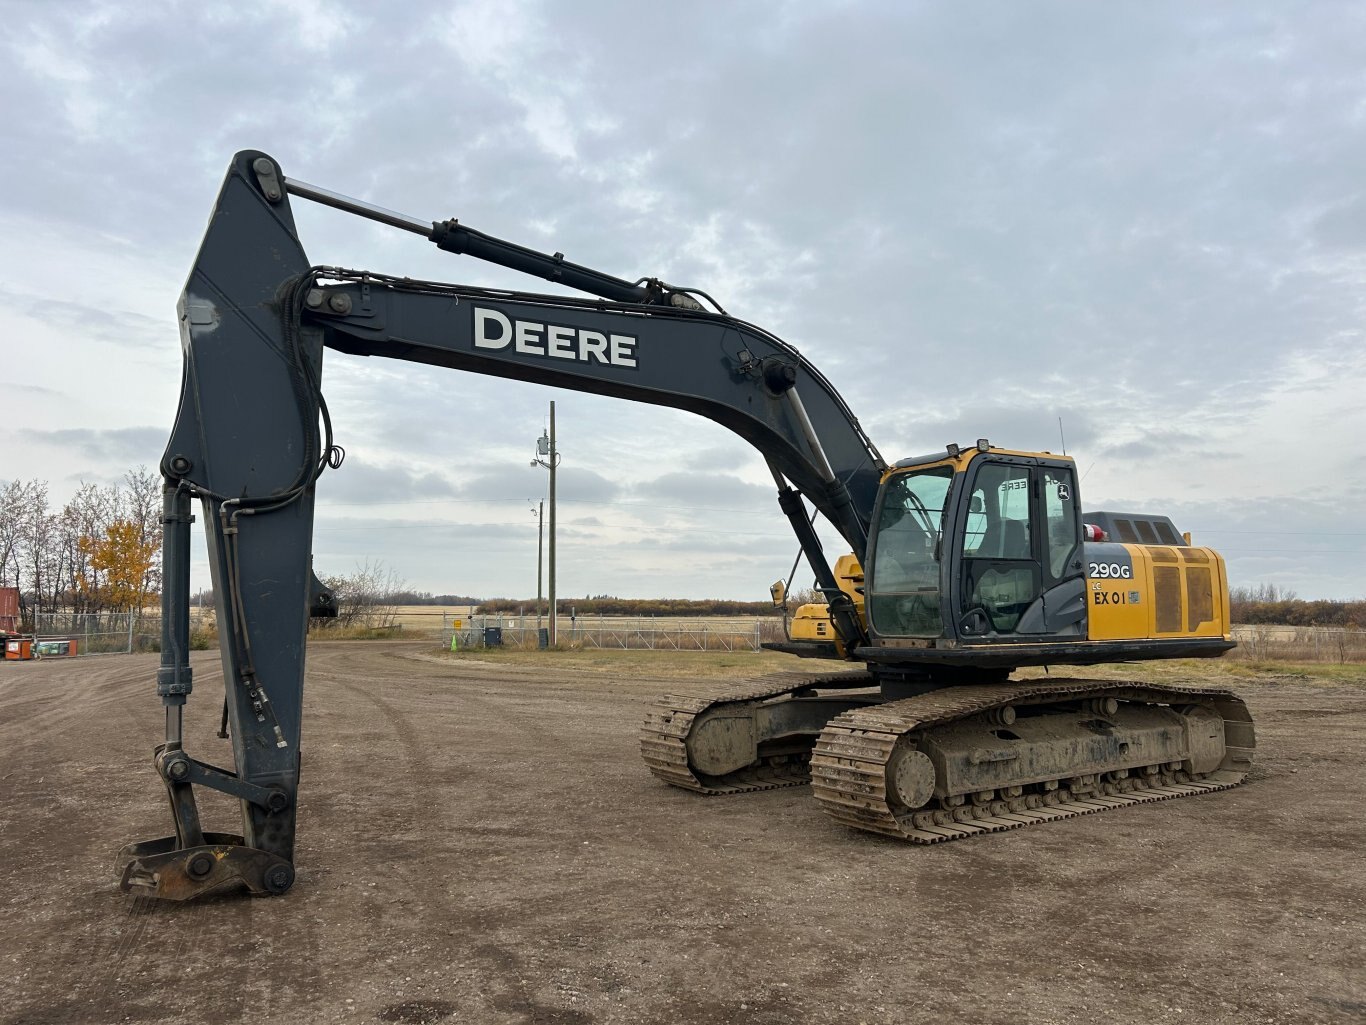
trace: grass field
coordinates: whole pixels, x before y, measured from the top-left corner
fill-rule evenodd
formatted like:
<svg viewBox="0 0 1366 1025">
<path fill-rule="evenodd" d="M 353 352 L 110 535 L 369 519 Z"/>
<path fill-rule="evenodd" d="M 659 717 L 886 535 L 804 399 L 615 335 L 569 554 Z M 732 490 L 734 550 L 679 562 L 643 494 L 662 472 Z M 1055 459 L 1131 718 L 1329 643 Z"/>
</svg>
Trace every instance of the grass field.
<svg viewBox="0 0 1366 1025">
<path fill-rule="evenodd" d="M 1352 627 L 1305 627 L 1235 624 L 1233 634 L 1239 645 L 1227 658 L 1255 663 L 1274 661 L 1308 664 L 1366 664 L 1366 630 Z M 388 628 L 340 630 L 331 627 L 315 628 L 316 635 L 342 639 L 407 638 L 441 640 L 445 629 L 456 619 L 466 631 L 485 625 L 499 625 L 510 631 L 507 641 L 511 647 L 523 633 L 528 647 L 535 647 L 535 628 L 548 625 L 545 615 L 538 620 L 530 606 L 524 615 L 475 616 L 477 606 L 461 605 L 437 606 L 404 605 L 394 607 L 386 617 Z M 686 631 L 709 630 L 719 635 L 728 632 L 741 639 L 758 635 L 765 641 L 782 636 L 780 617 L 645 617 L 585 615 L 576 621 L 581 629 Z M 571 636 L 575 626 L 575 619 L 565 611 L 559 619 L 563 646 L 572 646 Z M 193 609 L 191 621 L 208 627 L 213 621 L 213 609 Z M 153 636 L 159 610 L 147 610 L 143 633 Z"/>
<path fill-rule="evenodd" d="M 838 665 L 825 660 L 800 660 L 778 652 L 709 652 L 650 650 L 544 650 L 505 648 L 452 652 L 440 650 L 438 657 L 460 664 L 518 667 L 524 669 L 607 671 L 635 677 L 676 677 L 719 678 L 742 672 L 746 675 L 799 670 L 825 672 Z M 1218 686 L 1236 686 L 1242 683 L 1308 683 L 1317 686 L 1366 687 L 1366 663 L 1330 664 L 1267 659 L 1253 661 L 1229 656 L 1215 659 L 1184 659 L 1142 663 L 1123 663 L 1057 670 L 1066 676 L 1083 675 L 1105 679 L 1137 679 L 1151 682 L 1197 680 Z M 1015 678 L 1047 677 L 1050 673 L 1041 667 L 1016 671 Z"/>
</svg>

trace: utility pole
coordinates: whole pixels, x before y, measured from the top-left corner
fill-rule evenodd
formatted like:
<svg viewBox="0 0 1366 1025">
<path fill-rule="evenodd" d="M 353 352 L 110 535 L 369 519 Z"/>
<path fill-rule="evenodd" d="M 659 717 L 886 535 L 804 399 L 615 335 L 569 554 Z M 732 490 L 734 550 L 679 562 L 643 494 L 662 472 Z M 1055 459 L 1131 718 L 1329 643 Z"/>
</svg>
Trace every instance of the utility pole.
<svg viewBox="0 0 1366 1025">
<path fill-rule="evenodd" d="M 556 472 L 558 460 L 556 440 L 555 403 L 552 399 L 550 403 L 549 420 L 549 505 L 550 509 L 548 590 L 549 608 L 549 645 L 553 648 L 557 643 L 556 559 Z"/>
<path fill-rule="evenodd" d="M 560 457 L 556 443 L 555 403 L 551 400 L 548 432 L 544 431 L 537 443 L 537 457 L 532 460 L 531 465 L 539 465 L 548 469 L 549 473 L 550 538 L 549 543 L 549 576 L 548 595 L 549 611 L 548 644 L 553 647 L 557 642 L 556 563 L 556 471 Z M 540 556 L 538 547 L 538 609 L 540 594 Z"/>
<path fill-rule="evenodd" d="M 543 613 L 543 568 L 545 499 L 540 499 L 538 510 L 531 510 L 538 515 L 538 548 L 536 612 L 538 630 Z"/>
</svg>

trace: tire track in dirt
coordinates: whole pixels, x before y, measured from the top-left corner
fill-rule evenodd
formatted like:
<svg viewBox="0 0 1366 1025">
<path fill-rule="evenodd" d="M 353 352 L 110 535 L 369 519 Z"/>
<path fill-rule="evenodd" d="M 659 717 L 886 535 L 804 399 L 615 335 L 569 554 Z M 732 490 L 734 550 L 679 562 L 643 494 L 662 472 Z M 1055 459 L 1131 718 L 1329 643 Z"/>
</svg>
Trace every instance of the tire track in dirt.
<svg viewBox="0 0 1366 1025">
<path fill-rule="evenodd" d="M 44 671 L 58 669 L 57 665 L 49 661 L 36 666 L 13 681 L 15 688 L 0 688 L 0 721 L 14 725 L 22 723 L 22 729 L 4 739 L 15 747 L 36 743 L 48 746 L 65 734 L 84 733 L 81 728 L 97 716 L 106 715 L 114 705 L 131 717 L 138 714 L 132 709 L 133 687 L 146 674 L 148 693 L 155 694 L 154 668 L 149 673 L 146 666 L 113 662 L 113 656 L 100 656 L 101 661 L 91 668 L 82 665 L 80 674 L 63 674 L 55 679 L 44 676 Z"/>
<path fill-rule="evenodd" d="M 282 986 L 286 988 L 298 980 L 275 971 L 270 937 L 278 927 L 283 904 L 272 909 L 270 898 L 255 898 L 239 889 L 177 903 L 140 895 L 118 895 L 128 905 L 124 914 L 132 926 L 114 941 L 104 988 L 111 992 L 116 985 L 135 1002 L 137 977 L 165 960 L 168 945 L 178 950 L 213 995 L 204 1002 L 214 1009 L 203 1016 L 205 1022 L 234 1021 L 250 1007 L 271 1007 Z M 213 749 L 227 742 L 215 744 L 222 706 L 224 674 L 217 652 L 191 653 L 195 689 L 185 707 L 185 748 L 192 756 L 212 763 L 233 765 L 230 748 L 225 759 Z M 206 830 L 239 833 L 241 820 L 236 817 L 237 801 L 202 786 L 195 790 Z M 317 963 L 317 937 L 310 928 L 290 935 L 290 955 L 296 964 Z M 175 828 L 169 809 L 163 806 L 161 826 L 149 834 L 170 834 Z M 226 973 L 221 967 L 225 955 L 239 964 L 240 972 Z M 233 937 L 228 944 L 204 945 L 204 936 Z M 153 769 L 149 769 L 148 785 L 159 788 L 163 785 Z M 160 718 L 160 703 L 147 710 Z M 168 1012 L 173 1018 L 184 1012 L 177 1009 Z M 152 751 L 147 750 L 146 761 L 151 765 Z"/>
<path fill-rule="evenodd" d="M 432 776 L 430 762 L 407 714 L 397 709 L 392 701 L 373 692 L 364 686 L 334 676 L 330 682 L 357 701 L 368 705 L 375 710 L 397 742 L 403 777 L 414 782 L 397 790 L 398 800 L 394 801 L 394 792 L 383 795 L 385 818 L 398 818 L 383 845 L 368 845 L 360 857 L 384 856 L 383 865 L 374 868 L 383 872 L 386 892 L 396 891 L 403 894 L 422 894 L 431 888 L 430 870 L 424 868 L 425 843 L 421 839 L 409 840 L 402 838 L 408 827 L 421 826 L 430 831 L 434 825 L 441 834 L 447 832 L 445 824 L 433 821 L 430 802 L 424 799 L 426 783 Z M 400 1000 L 391 1002 L 375 1011 L 380 1021 L 439 1021 L 456 1012 L 457 1005 L 406 991 Z M 422 935 L 440 935 L 450 924 L 435 900 L 414 901 L 403 899 L 403 905 L 410 930 L 414 919 Z M 370 828 L 379 833 L 383 821 L 377 819 Z"/>
<path fill-rule="evenodd" d="M 22 1010 L 14 1022 L 116 1019 L 145 1020 L 172 1019 L 179 1013 L 176 1009 L 147 1003 L 138 978 L 166 963 L 167 949 L 194 950 L 199 934 L 228 917 L 238 935 L 252 935 L 253 901 L 223 899 L 177 903 L 118 892 L 112 870 L 118 840 L 110 836 L 104 878 L 86 885 L 68 912 L 74 927 L 56 931 L 65 937 L 57 955 L 61 963 L 86 966 L 87 970 L 71 972 L 61 1004 Z M 156 660 L 139 658 L 136 665 L 111 657 L 103 665 L 81 667 L 78 690 L 71 685 L 41 700 L 9 704 L 30 712 L 23 729 L 45 747 L 64 736 L 99 735 L 114 739 L 140 733 L 158 734 L 164 711 L 155 696 Z M 212 707 L 222 685 L 222 667 L 210 653 L 198 653 L 194 661 L 197 702 L 193 696 L 187 709 L 202 710 L 195 705 Z M 85 765 L 85 771 L 111 778 L 129 769 L 128 759 L 105 759 L 102 765 Z M 151 766 L 151 746 L 135 761 L 147 767 L 145 785 L 157 789 L 162 785 Z M 167 809 L 156 833 L 170 833 L 175 828 Z M 240 994 L 236 985 L 222 995 L 229 1004 Z M 187 734 L 189 748 L 196 742 Z"/>
<path fill-rule="evenodd" d="M 371 651 L 359 660 L 347 658 L 344 675 L 334 673 L 334 660 L 326 656 L 314 662 L 314 672 L 331 678 L 327 682 L 374 709 L 396 741 L 405 778 L 414 779 L 414 785 L 402 788 L 392 810 L 400 817 L 385 847 L 384 875 L 397 878 L 401 892 L 424 895 L 415 906 L 408 906 L 406 928 L 411 931 L 416 918 L 417 932 L 438 936 L 449 932 L 452 909 L 438 898 L 447 880 L 432 875 L 428 836 L 470 835 L 473 846 L 483 846 L 483 839 L 472 836 L 471 823 L 442 821 L 444 817 L 428 783 L 440 776 L 414 722 L 424 714 L 421 707 L 403 708 L 405 699 L 421 703 L 423 696 L 408 689 L 396 689 L 397 699 L 371 689 L 386 684 L 410 684 L 413 674 L 401 656 L 387 651 Z M 498 931 L 505 923 L 502 915 L 465 907 L 457 910 L 460 918 L 474 936 L 484 938 L 470 946 L 458 945 L 448 953 L 468 978 L 466 989 L 477 990 L 492 1011 L 515 1016 L 526 1022 L 560 1022 L 567 1025 L 592 1021 L 574 1010 L 539 1004 L 528 990 L 526 979 L 535 973 L 513 944 L 497 942 Z M 456 1012 L 457 1005 L 449 1001 L 405 994 L 405 999 L 378 1011 L 381 1021 L 438 1021 Z M 412 843 L 403 839 L 406 827 L 419 827 Z M 478 972 L 467 969 L 469 961 L 487 966 Z M 424 671 L 423 682 L 442 679 Z M 346 679 L 364 676 L 365 686 Z"/>
</svg>

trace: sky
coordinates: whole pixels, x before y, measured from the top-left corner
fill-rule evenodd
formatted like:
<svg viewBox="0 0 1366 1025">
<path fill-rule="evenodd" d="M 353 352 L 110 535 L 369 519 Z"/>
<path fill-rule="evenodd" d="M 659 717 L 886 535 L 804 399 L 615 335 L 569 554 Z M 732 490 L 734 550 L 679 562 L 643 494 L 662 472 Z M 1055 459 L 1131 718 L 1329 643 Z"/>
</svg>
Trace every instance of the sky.
<svg viewBox="0 0 1366 1025">
<path fill-rule="evenodd" d="M 1077 460 L 1083 508 L 1162 513 L 1226 556 L 1232 586 L 1274 584 L 1309 599 L 1366 597 L 1366 414 L 1362 403 L 1366 228 L 1366 6 L 1345 3 L 765 2 L 671 4 L 488 2 L 1 2 L 6 144 L 0 150 L 0 260 L 8 295 L 0 307 L 0 479 L 45 479 L 57 504 L 84 482 L 115 483 L 129 468 L 160 464 L 182 376 L 176 304 L 227 165 L 238 149 L 268 151 L 287 175 L 428 221 L 457 217 L 468 226 L 632 280 L 646 275 L 704 289 L 732 313 L 793 343 L 834 383 L 889 461 L 984 437 L 1007 448 L 1066 451 Z M 322 383 L 346 462 L 319 482 L 314 553 L 320 576 L 378 563 L 412 589 L 483 597 L 535 595 L 538 517 L 548 473 L 530 462 L 554 400 L 560 450 L 558 595 L 763 599 L 797 554 L 761 456 L 725 429 L 685 412 L 419 365 L 327 353 Z M 419 237 L 295 199 L 299 233 L 312 262 L 536 292 L 548 283 L 437 250 Z M 210 583 L 202 539 L 195 550 L 195 587 Z"/>
</svg>

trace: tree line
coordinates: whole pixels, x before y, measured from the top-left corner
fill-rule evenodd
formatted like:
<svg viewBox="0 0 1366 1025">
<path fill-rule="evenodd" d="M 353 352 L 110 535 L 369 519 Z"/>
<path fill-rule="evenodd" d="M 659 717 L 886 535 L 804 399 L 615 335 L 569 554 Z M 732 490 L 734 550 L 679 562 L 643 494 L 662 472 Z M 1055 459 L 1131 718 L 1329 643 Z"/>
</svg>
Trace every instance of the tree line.
<svg viewBox="0 0 1366 1025">
<path fill-rule="evenodd" d="M 1233 623 L 1259 625 L 1280 625 L 1314 627 L 1366 627 L 1366 600 L 1351 601 L 1322 599 L 1312 600 L 1300 600 L 1294 591 L 1280 588 L 1273 584 L 1236 587 L 1230 589 L 1230 612 Z"/>
<path fill-rule="evenodd" d="M 162 478 L 143 467 L 125 472 L 120 483 L 103 486 L 84 482 L 59 510 L 50 506 L 48 481 L 18 479 L 0 483 L 0 587 L 19 588 L 21 619 L 31 623 L 35 610 L 85 614 L 112 611 L 139 611 L 160 594 Z M 351 575 L 323 578 L 336 595 L 343 618 L 367 624 L 391 618 L 394 607 L 402 605 L 476 605 L 482 613 L 523 613 L 537 608 L 536 599 L 480 599 L 470 596 L 411 591 L 380 564 L 367 563 Z M 1301 600 L 1294 592 L 1271 584 L 1231 588 L 1229 609 L 1234 623 L 1303 626 L 1366 627 L 1366 600 Z M 604 595 L 560 599 L 560 614 L 635 616 L 764 616 L 777 614 L 769 601 L 635 599 Z M 789 596 L 789 607 L 823 599 L 813 591 Z M 212 592 L 205 591 L 198 598 L 212 602 Z"/>
<path fill-rule="evenodd" d="M 104 486 L 83 482 L 72 497 L 59 510 L 51 506 L 48 481 L 16 479 L 0 484 L 0 587 L 19 588 L 21 619 L 31 623 L 34 611 L 62 611 L 82 614 L 140 609 L 161 590 L 161 478 L 142 467 L 125 473 L 120 483 Z"/>
<path fill-rule="evenodd" d="M 773 616 L 779 614 L 770 601 L 658 599 L 635 599 L 601 595 L 582 599 L 559 598 L 559 615 L 600 615 L 650 617 L 749 616 Z M 533 598 L 521 600 L 502 598 L 495 598 L 476 603 L 480 614 L 512 613 L 517 614 L 534 613 L 538 602 Z M 540 604 L 543 609 L 549 608 L 544 598 Z"/>
</svg>

